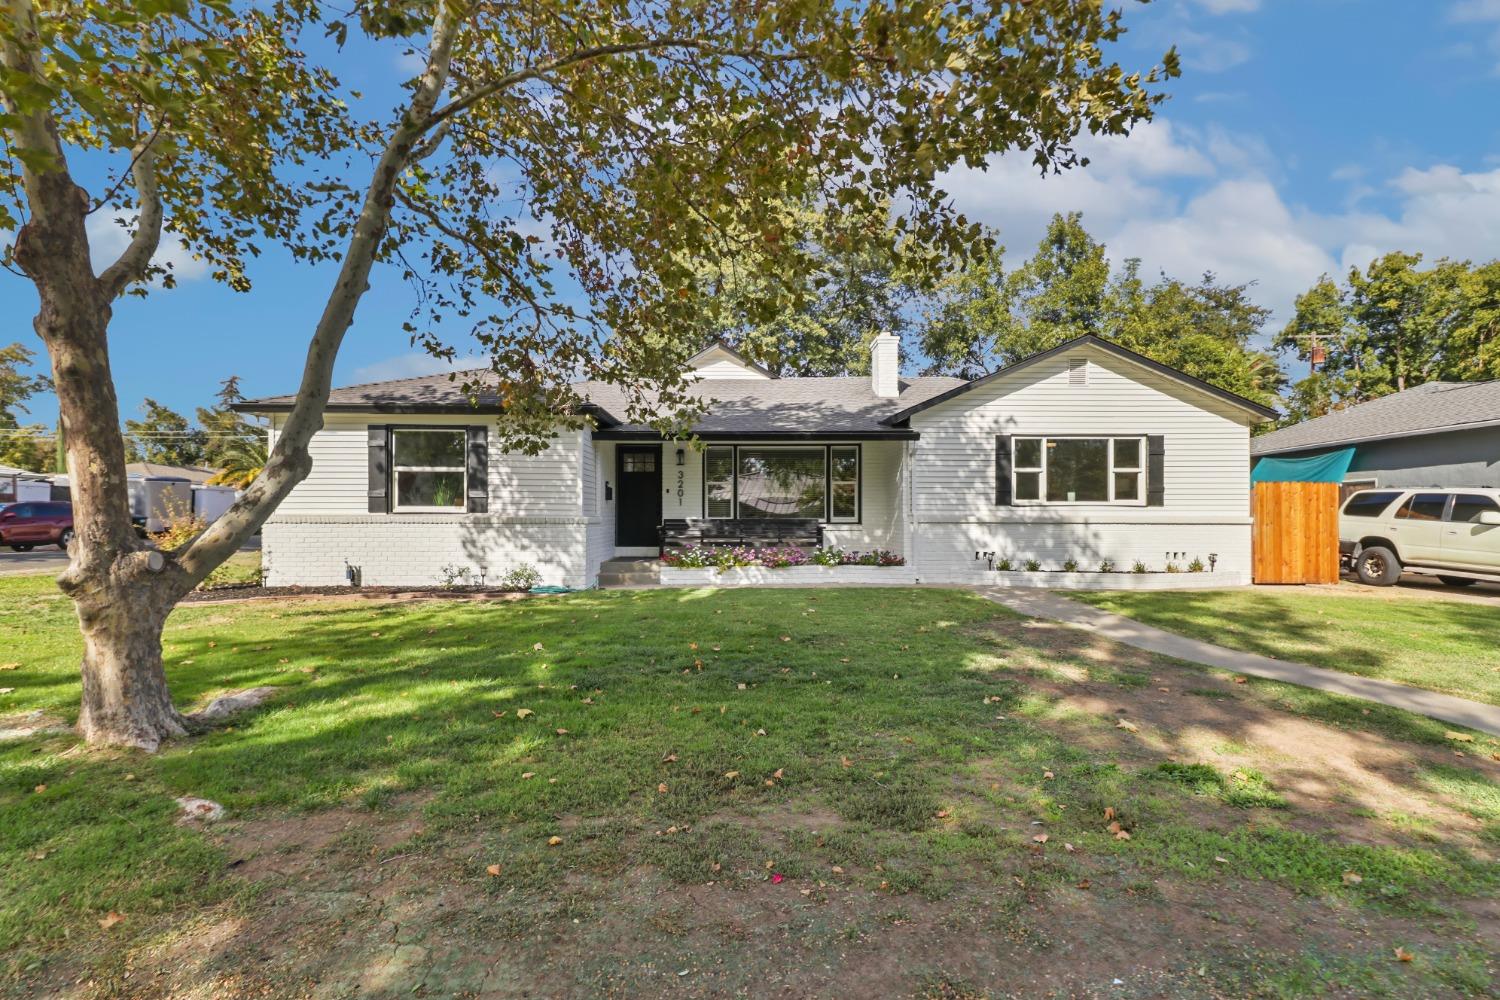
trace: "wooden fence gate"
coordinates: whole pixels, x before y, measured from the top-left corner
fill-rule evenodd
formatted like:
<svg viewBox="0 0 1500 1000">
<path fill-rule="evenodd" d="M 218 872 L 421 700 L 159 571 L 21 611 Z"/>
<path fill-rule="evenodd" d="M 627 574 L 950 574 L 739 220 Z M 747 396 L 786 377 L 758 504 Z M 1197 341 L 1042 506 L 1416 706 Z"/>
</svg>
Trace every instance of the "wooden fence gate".
<svg viewBox="0 0 1500 1000">
<path fill-rule="evenodd" d="M 1261 482 L 1254 485 L 1252 512 L 1254 520 L 1252 568 L 1254 583 L 1269 584 L 1337 583 L 1339 579 L 1338 524 L 1339 486 L 1335 483 L 1286 482 Z"/>
</svg>

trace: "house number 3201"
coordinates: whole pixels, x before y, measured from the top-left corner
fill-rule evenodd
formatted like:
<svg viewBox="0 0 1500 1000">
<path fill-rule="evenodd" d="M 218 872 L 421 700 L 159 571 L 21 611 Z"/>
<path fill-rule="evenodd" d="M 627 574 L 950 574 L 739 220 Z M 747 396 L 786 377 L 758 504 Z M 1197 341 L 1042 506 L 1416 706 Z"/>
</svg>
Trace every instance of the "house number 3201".
<svg viewBox="0 0 1500 1000">
<path fill-rule="evenodd" d="M 676 473 L 676 495 L 680 505 L 685 497 L 685 474 L 683 470 L 679 469 Z"/>
</svg>

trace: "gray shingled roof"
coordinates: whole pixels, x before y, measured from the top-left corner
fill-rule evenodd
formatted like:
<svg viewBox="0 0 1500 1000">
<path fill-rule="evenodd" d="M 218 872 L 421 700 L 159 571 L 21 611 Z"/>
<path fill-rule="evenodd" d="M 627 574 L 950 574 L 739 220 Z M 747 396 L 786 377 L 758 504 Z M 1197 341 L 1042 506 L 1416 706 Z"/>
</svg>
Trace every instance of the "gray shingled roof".
<svg viewBox="0 0 1500 1000">
<path fill-rule="evenodd" d="M 900 380 L 901 395 L 893 399 L 874 396 L 869 376 L 762 379 L 708 379 L 697 384 L 696 392 L 715 402 L 694 429 L 703 434 L 741 434 L 836 433 L 891 434 L 892 430 L 881 419 L 963 384 L 961 379 L 933 375 Z M 442 374 L 336 388 L 330 394 L 329 409 L 337 411 L 413 412 L 474 411 L 461 386 L 468 379 L 485 385 L 494 379 L 487 369 L 459 373 L 452 379 Z M 626 416 L 625 396 L 618 386 L 595 382 L 578 383 L 580 394 L 597 410 L 604 424 L 614 433 L 651 433 L 650 427 L 623 424 Z M 250 412 L 269 412 L 289 408 L 294 397 L 282 396 L 245 401 L 236 408 Z M 495 409 L 499 401 L 493 392 L 480 391 L 479 409 Z"/>
<path fill-rule="evenodd" d="M 1463 429 L 1500 425 L 1500 381 L 1466 383 L 1432 382 L 1318 417 L 1253 439 L 1251 449 L 1254 456 L 1286 453 Z"/>
</svg>

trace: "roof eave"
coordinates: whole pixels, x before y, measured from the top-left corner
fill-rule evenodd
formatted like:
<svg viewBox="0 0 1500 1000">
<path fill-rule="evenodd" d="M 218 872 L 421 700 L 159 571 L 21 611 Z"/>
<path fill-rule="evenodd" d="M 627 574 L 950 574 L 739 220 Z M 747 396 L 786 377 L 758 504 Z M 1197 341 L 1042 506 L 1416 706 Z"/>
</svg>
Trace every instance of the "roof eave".
<svg viewBox="0 0 1500 1000">
<path fill-rule="evenodd" d="M 855 431 L 799 431 L 777 430 L 742 431 L 688 431 L 689 436 L 706 441 L 757 441 L 780 440 L 834 441 L 892 440 L 916 440 L 920 438 L 918 432 L 907 429 L 868 429 Z M 665 441 L 662 435 L 656 432 L 625 429 L 613 429 L 594 434 L 597 440 Z"/>
<path fill-rule="evenodd" d="M 1500 426 L 1500 419 L 1453 424 L 1375 435 L 1344 438 L 1326 442 L 1296 445 L 1258 452 L 1253 452 L 1253 457 L 1263 457 L 1300 452 L 1339 448 L 1363 444 L 1471 430 L 1480 430 Z"/>
<path fill-rule="evenodd" d="M 478 407 L 467 404 L 414 404 L 392 402 L 388 403 L 328 403 L 323 411 L 333 413 L 360 413 L 409 415 L 499 414 L 498 406 Z M 230 409 L 235 412 L 263 415 L 290 413 L 295 404 L 289 402 L 252 400 L 231 404 Z M 618 426 L 621 421 L 596 404 L 584 404 L 575 411 L 578 415 L 590 416 L 598 426 L 607 428 Z"/>
</svg>

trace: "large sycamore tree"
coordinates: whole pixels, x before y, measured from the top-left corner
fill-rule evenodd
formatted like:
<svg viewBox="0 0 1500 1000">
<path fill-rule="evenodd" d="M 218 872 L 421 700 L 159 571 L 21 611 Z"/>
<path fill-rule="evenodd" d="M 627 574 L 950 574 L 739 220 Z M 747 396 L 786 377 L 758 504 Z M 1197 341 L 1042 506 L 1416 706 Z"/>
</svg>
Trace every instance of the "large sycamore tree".
<svg viewBox="0 0 1500 1000">
<path fill-rule="evenodd" d="M 1043 171 L 1076 166 L 1073 142 L 1081 132 L 1120 133 L 1149 116 L 1176 58 L 1131 72 L 1105 53 L 1123 29 L 1119 13 L 1091 0 L 351 0 L 0 0 L 0 231 L 13 233 L 7 263 L 33 283 L 40 305 L 33 324 L 50 357 L 72 485 L 76 535 L 60 585 L 75 603 L 85 644 L 79 728 L 89 742 L 153 748 L 188 729 L 170 697 L 161 662 L 161 628 L 173 605 L 256 530 L 310 469 L 309 440 L 321 425 L 335 357 L 372 279 L 414 283 L 410 335 L 436 354 L 451 352 L 453 325 L 487 349 L 503 402 L 498 427 L 511 447 L 537 447 L 558 424 L 582 419 L 569 382 L 582 376 L 620 384 L 643 413 L 648 391 L 664 410 L 688 406 L 678 372 L 713 301 L 692 261 L 742 255 L 780 280 L 763 283 L 766 298 L 799 297 L 808 240 L 784 229 L 779 205 L 817 202 L 831 221 L 903 205 L 897 237 L 962 256 L 982 241 L 977 229 L 953 211 L 937 182 L 944 169 L 1020 149 Z M 120 296 L 171 286 L 171 272 L 155 262 L 165 239 L 178 242 L 232 288 L 248 288 L 253 258 L 274 246 L 331 274 L 326 299 L 307 303 L 307 348 L 295 401 L 263 469 L 228 513 L 183 547 L 161 552 L 132 531 L 109 340 L 112 310 Z M 124 252 L 96 268 L 89 240 L 92 213 L 129 230 Z M 413 68 L 383 96 L 358 93 L 343 76 L 397 63 Z"/>
</svg>

